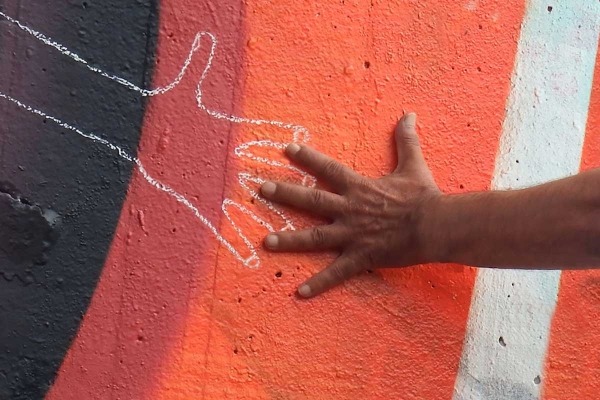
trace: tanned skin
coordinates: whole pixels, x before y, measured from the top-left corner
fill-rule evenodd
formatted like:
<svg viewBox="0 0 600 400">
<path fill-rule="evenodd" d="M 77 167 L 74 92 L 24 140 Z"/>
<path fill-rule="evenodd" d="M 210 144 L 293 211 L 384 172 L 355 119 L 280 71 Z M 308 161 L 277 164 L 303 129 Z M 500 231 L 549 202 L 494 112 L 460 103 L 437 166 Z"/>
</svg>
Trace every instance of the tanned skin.
<svg viewBox="0 0 600 400">
<path fill-rule="evenodd" d="M 416 131 L 416 114 L 408 113 L 400 120 L 395 131 L 398 160 L 397 168 L 390 174 L 378 179 L 364 177 L 337 161 L 305 145 L 290 144 L 285 152 L 293 163 L 309 171 L 329 187 L 331 191 L 282 182 L 265 182 L 261 189 L 262 195 L 271 201 L 311 212 L 326 218 L 332 222 L 305 230 L 273 233 L 265 237 L 265 246 L 270 250 L 280 252 L 295 252 L 337 250 L 340 255 L 333 263 L 309 279 L 298 288 L 299 295 L 306 298 L 318 295 L 364 270 L 380 267 L 402 267 L 427 263 L 452 263 L 499 268 L 556 269 L 584 269 L 600 265 L 600 169 L 584 173 L 568 178 L 521 190 L 479 192 L 451 195 L 441 193 L 424 159 Z"/>
</svg>

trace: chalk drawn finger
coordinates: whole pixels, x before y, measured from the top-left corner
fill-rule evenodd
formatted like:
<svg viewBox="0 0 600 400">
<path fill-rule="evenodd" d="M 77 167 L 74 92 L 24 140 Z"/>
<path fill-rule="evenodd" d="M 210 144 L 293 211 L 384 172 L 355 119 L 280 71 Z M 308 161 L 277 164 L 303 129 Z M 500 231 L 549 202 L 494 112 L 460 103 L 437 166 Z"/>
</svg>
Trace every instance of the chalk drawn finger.
<svg viewBox="0 0 600 400">
<path fill-rule="evenodd" d="M 0 11 L 0 17 L 29 35 L 100 76 L 123 86 L 146 97 L 164 95 L 177 88 L 188 71 L 193 59 L 200 49 L 203 40 L 208 42 L 210 51 L 195 90 L 195 97 L 198 108 L 213 118 L 237 124 L 244 124 L 256 126 L 273 127 L 293 134 L 292 140 L 296 143 L 307 143 L 310 139 L 310 134 L 307 128 L 300 125 L 274 120 L 241 117 L 211 109 L 204 104 L 203 93 L 203 84 L 211 71 L 217 48 L 217 39 L 211 32 L 198 32 L 184 61 L 178 74 L 170 83 L 151 89 L 143 88 L 121 77 L 105 71 L 51 38 Z M 224 199 L 221 210 L 249 252 L 244 254 L 230 241 L 221 235 L 220 228 L 200 212 L 198 207 L 182 194 L 166 183 L 157 179 L 149 172 L 141 161 L 117 145 L 110 142 L 95 133 L 87 132 L 58 118 L 27 104 L 0 91 L 0 98 L 10 102 L 28 112 L 44 118 L 82 137 L 102 145 L 122 158 L 135 164 L 147 183 L 188 208 L 191 212 L 234 257 L 245 265 L 256 268 L 260 263 L 260 259 L 252 242 L 243 232 L 239 225 L 231 217 L 231 212 L 239 212 L 269 230 L 280 229 L 245 206 L 230 199 Z M 277 149 L 279 152 L 285 148 L 286 144 L 268 140 L 259 140 L 240 144 L 235 150 L 236 156 L 274 167 L 284 168 L 301 176 L 303 186 L 315 186 L 315 178 L 296 167 L 273 158 L 260 155 L 257 150 Z M 248 183 L 253 182 L 262 184 L 265 180 L 246 173 L 239 173 L 238 180 L 241 186 L 264 205 L 283 223 L 282 230 L 295 230 L 292 221 L 285 213 L 266 201 L 251 189 Z"/>
</svg>

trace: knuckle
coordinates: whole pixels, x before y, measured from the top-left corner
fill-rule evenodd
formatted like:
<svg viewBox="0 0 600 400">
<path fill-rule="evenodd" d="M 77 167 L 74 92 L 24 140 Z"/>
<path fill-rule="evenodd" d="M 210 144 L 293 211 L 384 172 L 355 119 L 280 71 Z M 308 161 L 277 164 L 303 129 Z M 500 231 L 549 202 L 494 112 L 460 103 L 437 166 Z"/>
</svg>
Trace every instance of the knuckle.
<svg viewBox="0 0 600 400">
<path fill-rule="evenodd" d="M 402 137 L 405 144 L 410 145 L 408 146 L 420 147 L 420 144 L 418 136 L 412 131 L 410 132 L 405 132 Z"/>
<path fill-rule="evenodd" d="M 345 217 L 354 215 L 354 213 L 358 208 L 357 202 L 352 198 L 345 198 L 341 204 L 339 208 L 340 214 L 339 212 L 339 216 L 343 218 Z"/>
<path fill-rule="evenodd" d="M 316 189 L 312 189 L 310 192 L 310 199 L 313 205 L 317 206 L 322 204 L 323 199 L 323 195 L 321 191 Z"/>
<path fill-rule="evenodd" d="M 311 238 L 312 243 L 316 246 L 324 246 L 326 242 L 326 236 L 324 232 L 321 228 L 317 227 L 313 227 L 310 232 Z"/>
<path fill-rule="evenodd" d="M 334 264 L 331 268 L 331 274 L 332 278 L 336 281 L 342 281 L 346 279 L 348 274 L 347 275 L 346 268 L 339 264 Z"/>
<path fill-rule="evenodd" d="M 336 176 L 340 174 L 342 169 L 340 164 L 334 160 L 329 160 L 327 161 L 326 161 L 323 167 L 323 171 L 324 175 L 329 176 Z"/>
<path fill-rule="evenodd" d="M 355 194 L 362 194 L 370 192 L 372 192 L 374 189 L 373 181 L 371 179 L 364 177 L 360 176 L 354 183 Z"/>
<path fill-rule="evenodd" d="M 362 202 L 355 198 L 350 198 L 345 202 L 345 206 L 344 210 L 349 217 L 354 218 L 358 215 L 362 215 L 364 206 Z"/>
</svg>

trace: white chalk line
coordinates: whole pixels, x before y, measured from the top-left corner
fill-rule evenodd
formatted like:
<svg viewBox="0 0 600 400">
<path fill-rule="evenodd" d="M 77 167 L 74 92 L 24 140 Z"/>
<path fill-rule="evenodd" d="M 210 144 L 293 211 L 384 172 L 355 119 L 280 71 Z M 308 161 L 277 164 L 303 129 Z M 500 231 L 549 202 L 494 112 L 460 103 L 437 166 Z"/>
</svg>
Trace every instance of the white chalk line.
<svg viewBox="0 0 600 400">
<path fill-rule="evenodd" d="M 213 118 L 239 124 L 268 125 L 293 132 L 292 142 L 307 143 L 310 138 L 309 131 L 303 126 L 274 120 L 256 119 L 235 116 L 211 110 L 204 105 L 202 86 L 212 66 L 218 42 L 215 36 L 209 32 L 198 32 L 180 71 L 173 81 L 167 85 L 150 90 L 144 89 L 125 79 L 108 73 L 90 63 L 82 57 L 48 37 L 0 11 L 0 16 L 43 43 L 55 49 L 99 75 L 124 86 L 128 89 L 147 97 L 151 97 L 164 94 L 176 88 L 184 77 L 195 54 L 199 49 L 203 38 L 208 38 L 211 43 L 210 52 L 205 66 L 197 85 L 195 94 L 197 106 Z M 147 183 L 156 189 L 167 194 L 188 208 L 195 216 L 232 255 L 246 266 L 253 268 L 259 267 L 261 261 L 256 248 L 242 230 L 234 221 L 229 212 L 229 208 L 233 207 L 270 231 L 274 233 L 275 227 L 246 207 L 228 198 L 223 199 L 221 210 L 250 253 L 249 257 L 244 257 L 232 243 L 223 237 L 213 223 L 209 220 L 183 195 L 150 175 L 140 160 L 130 154 L 122 148 L 94 134 L 84 132 L 78 128 L 40 110 L 26 104 L 0 91 L 0 97 L 31 113 L 47 119 L 61 127 L 102 145 L 115 152 L 122 158 L 135 164 Z M 280 161 L 255 155 L 251 150 L 257 148 L 271 148 L 283 150 L 288 144 L 269 140 L 259 140 L 242 143 L 233 150 L 237 157 L 249 159 L 253 161 L 275 167 L 288 169 L 302 176 L 302 184 L 308 186 L 315 185 L 315 179 L 300 169 Z M 238 175 L 238 181 L 241 187 L 284 222 L 283 230 L 295 230 L 293 222 L 285 213 L 263 198 L 250 187 L 249 183 L 262 184 L 266 180 L 241 171 Z"/>
</svg>

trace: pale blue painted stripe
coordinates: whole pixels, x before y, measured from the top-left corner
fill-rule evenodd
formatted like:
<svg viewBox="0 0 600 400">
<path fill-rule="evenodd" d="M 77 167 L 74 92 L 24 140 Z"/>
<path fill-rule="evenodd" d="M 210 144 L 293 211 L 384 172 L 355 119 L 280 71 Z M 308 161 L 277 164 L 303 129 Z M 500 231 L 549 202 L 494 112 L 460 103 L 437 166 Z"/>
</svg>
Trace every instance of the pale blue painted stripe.
<svg viewBox="0 0 600 400">
<path fill-rule="evenodd" d="M 529 0 L 521 32 L 493 183 L 495 189 L 521 188 L 574 174 L 579 170 L 600 28 L 600 3 L 596 0 Z M 543 382 L 544 361 L 547 351 L 551 321 L 555 308 L 559 286 L 560 271 L 529 271 L 481 269 L 476 280 L 464 348 L 455 387 L 454 400 L 492 399 L 497 400 L 539 399 Z"/>
</svg>

